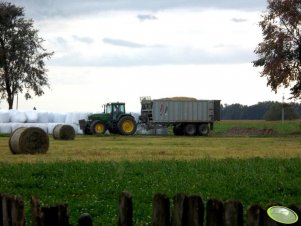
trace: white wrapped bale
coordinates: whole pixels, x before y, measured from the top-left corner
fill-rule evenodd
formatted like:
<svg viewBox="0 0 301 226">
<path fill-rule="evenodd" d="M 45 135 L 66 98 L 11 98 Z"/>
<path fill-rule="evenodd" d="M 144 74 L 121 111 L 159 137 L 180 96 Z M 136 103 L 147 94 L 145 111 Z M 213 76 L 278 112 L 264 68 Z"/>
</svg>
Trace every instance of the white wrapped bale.
<svg viewBox="0 0 301 226">
<path fill-rule="evenodd" d="M 36 127 L 41 129 L 45 132 L 47 133 L 48 131 L 48 124 L 46 123 L 10 123 L 11 125 L 11 131 L 12 133 L 16 130 L 22 127 L 25 128 Z"/>
<path fill-rule="evenodd" d="M 87 120 L 88 119 L 88 115 L 92 114 L 88 112 L 68 112 L 66 118 L 65 123 L 68 124 L 77 124 L 77 125 L 79 124 L 79 120 L 83 119 Z"/>
<path fill-rule="evenodd" d="M 25 123 L 27 119 L 25 112 L 15 110 L 11 110 L 9 111 L 10 117 L 10 122 L 15 123 Z"/>
<path fill-rule="evenodd" d="M 65 123 L 68 124 L 75 124 L 76 122 L 76 118 L 78 118 L 79 113 L 73 112 L 68 112 L 66 118 Z"/>
<path fill-rule="evenodd" d="M 53 120 L 54 123 L 65 123 L 67 114 L 65 113 L 54 113 Z"/>
<path fill-rule="evenodd" d="M 9 111 L 0 110 L 0 123 L 9 123 L 10 121 L 10 116 Z"/>
<path fill-rule="evenodd" d="M 53 133 L 53 129 L 59 124 L 61 123 L 48 123 L 47 126 L 48 130 L 48 134 L 52 134 Z"/>
<path fill-rule="evenodd" d="M 78 121 L 82 119 L 88 120 L 88 116 L 93 113 L 89 112 L 80 112 L 79 119 L 78 118 L 77 125 L 79 122 Z"/>
<path fill-rule="evenodd" d="M 36 122 L 41 123 L 48 123 L 49 121 L 48 116 L 48 112 L 38 112 L 38 121 Z"/>
<path fill-rule="evenodd" d="M 26 124 L 24 123 L 10 123 L 11 127 L 11 131 L 12 133 L 19 128 L 24 127 L 25 127 Z"/>
<path fill-rule="evenodd" d="M 10 134 L 12 131 L 11 123 L 0 123 L 0 134 Z"/>
<path fill-rule="evenodd" d="M 31 128 L 29 127 L 34 127 L 42 129 L 45 133 L 48 133 L 48 123 L 27 123 L 22 125 L 24 126 L 22 127 Z"/>
<path fill-rule="evenodd" d="M 84 130 L 80 129 L 80 125 L 77 125 L 77 134 L 83 135 L 83 131 Z"/>
<path fill-rule="evenodd" d="M 79 113 L 74 112 L 71 112 L 67 113 L 67 114 L 65 122 L 67 124 L 75 124 L 76 122 L 76 118 L 78 118 Z"/>
<path fill-rule="evenodd" d="M 48 122 L 50 123 L 54 123 L 54 121 L 55 113 L 53 112 L 48 112 Z"/>
<path fill-rule="evenodd" d="M 30 110 L 32 111 L 26 111 L 25 113 L 27 118 L 26 122 L 31 123 L 37 123 L 38 121 L 38 112 L 34 110 Z"/>
</svg>

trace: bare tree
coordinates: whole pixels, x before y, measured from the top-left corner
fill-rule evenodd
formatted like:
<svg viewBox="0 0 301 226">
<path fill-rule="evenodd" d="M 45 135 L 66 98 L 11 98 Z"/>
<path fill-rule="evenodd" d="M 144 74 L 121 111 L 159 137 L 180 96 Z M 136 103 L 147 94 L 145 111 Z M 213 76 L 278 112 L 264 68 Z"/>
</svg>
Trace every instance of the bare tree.
<svg viewBox="0 0 301 226">
<path fill-rule="evenodd" d="M 301 36 L 300 32 L 301 24 L 301 0 L 268 0 L 267 12 L 263 13 L 261 22 L 259 24 L 262 30 L 263 36 L 263 41 L 259 44 L 255 51 L 259 58 L 252 63 L 256 67 L 261 66 L 263 67 L 261 75 L 267 77 L 268 83 L 267 83 L 275 93 L 280 86 L 291 87 L 290 91 L 291 91 L 292 98 L 300 98 L 301 94 Z"/>
<path fill-rule="evenodd" d="M 43 39 L 38 36 L 38 30 L 33 28 L 33 20 L 24 18 L 24 9 L 16 6 L 10 3 L 4 3 L 0 3 L 0 85 L 0 89 L 1 99 L 6 99 L 11 110 L 14 102 L 14 96 L 19 93 L 25 93 L 25 98 L 28 99 L 32 97 L 30 92 L 33 92 L 35 96 L 40 96 L 44 94 L 43 88 L 44 86 L 49 87 L 49 84 L 45 66 L 44 59 L 48 59 L 54 54 L 46 51 L 42 46 Z"/>
</svg>

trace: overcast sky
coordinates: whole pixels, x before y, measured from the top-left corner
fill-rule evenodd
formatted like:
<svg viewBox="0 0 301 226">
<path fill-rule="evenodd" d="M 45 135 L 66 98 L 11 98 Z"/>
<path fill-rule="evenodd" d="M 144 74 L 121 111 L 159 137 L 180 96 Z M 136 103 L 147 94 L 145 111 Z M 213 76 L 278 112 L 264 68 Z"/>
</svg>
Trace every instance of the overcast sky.
<svg viewBox="0 0 301 226">
<path fill-rule="evenodd" d="M 51 89 L 45 89 L 45 95 L 41 97 L 35 97 L 29 101 L 25 101 L 23 97 L 19 94 L 19 109 L 28 109 L 35 108 L 51 111 L 99 111 L 105 102 L 121 101 L 126 102 L 128 111 L 140 111 L 139 96 L 150 96 L 154 99 L 163 97 L 182 96 L 194 97 L 200 99 L 220 99 L 223 104 L 239 103 L 249 105 L 268 100 L 281 101 L 284 94 L 287 99 L 289 91 L 281 89 L 276 95 L 266 84 L 266 79 L 260 77 L 260 68 L 254 68 L 251 62 L 257 58 L 253 52 L 262 37 L 258 24 L 261 15 L 266 8 L 266 0 L 169 0 L 27 0 L 13 0 L 13 4 L 24 7 L 27 18 L 33 18 L 35 27 L 39 30 L 40 36 L 45 39 L 44 46 L 47 50 L 56 52 L 50 61 L 46 62 Z M 6 109 L 6 103 L 2 100 L 0 107 Z"/>
</svg>

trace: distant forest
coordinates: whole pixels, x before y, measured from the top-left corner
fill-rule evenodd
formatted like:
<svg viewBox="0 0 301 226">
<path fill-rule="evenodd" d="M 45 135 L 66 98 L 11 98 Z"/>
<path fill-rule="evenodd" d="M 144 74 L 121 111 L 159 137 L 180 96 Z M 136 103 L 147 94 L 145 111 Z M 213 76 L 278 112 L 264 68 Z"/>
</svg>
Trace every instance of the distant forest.
<svg viewBox="0 0 301 226">
<path fill-rule="evenodd" d="M 238 104 L 225 105 L 221 105 L 221 119 L 224 120 L 268 120 L 272 121 L 277 120 L 282 120 L 282 107 L 284 110 L 284 120 L 292 120 L 301 118 L 301 103 L 284 103 L 268 101 L 266 102 L 259 102 L 258 104 L 249 106 Z"/>
</svg>

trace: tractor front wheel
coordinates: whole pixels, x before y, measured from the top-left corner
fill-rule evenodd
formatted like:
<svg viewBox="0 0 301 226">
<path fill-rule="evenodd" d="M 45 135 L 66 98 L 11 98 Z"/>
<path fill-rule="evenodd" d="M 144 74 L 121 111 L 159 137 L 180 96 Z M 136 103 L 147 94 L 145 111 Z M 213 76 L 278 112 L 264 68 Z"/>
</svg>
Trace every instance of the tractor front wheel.
<svg viewBox="0 0 301 226">
<path fill-rule="evenodd" d="M 97 135 L 101 135 L 105 133 L 106 129 L 107 129 L 105 124 L 99 121 L 95 121 L 93 122 L 92 123 L 90 129 L 91 133 Z"/>
<path fill-rule="evenodd" d="M 122 135 L 133 135 L 136 131 L 137 127 L 136 122 L 133 117 L 127 116 L 123 116 L 119 121 L 117 125 L 119 132 Z"/>
</svg>

